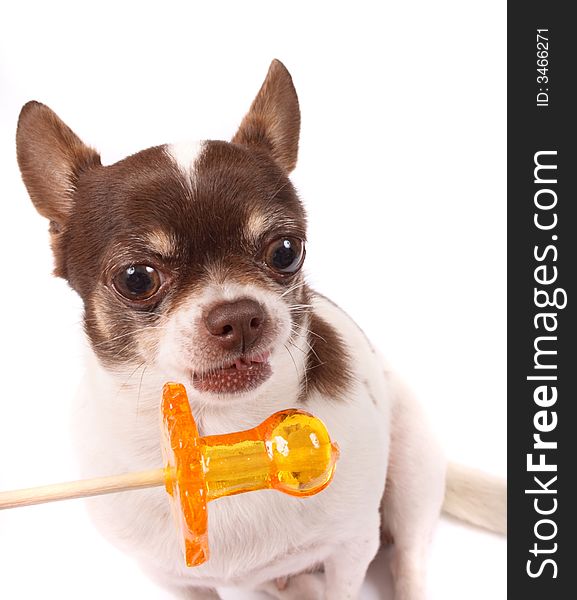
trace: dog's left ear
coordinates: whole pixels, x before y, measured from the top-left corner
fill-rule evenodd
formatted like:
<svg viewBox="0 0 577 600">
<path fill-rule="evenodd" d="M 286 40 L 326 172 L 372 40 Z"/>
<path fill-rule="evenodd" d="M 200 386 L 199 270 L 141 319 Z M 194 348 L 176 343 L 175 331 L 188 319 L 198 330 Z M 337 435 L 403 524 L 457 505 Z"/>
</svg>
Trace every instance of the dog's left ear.
<svg viewBox="0 0 577 600">
<path fill-rule="evenodd" d="M 275 59 L 271 64 L 265 80 L 233 139 L 233 143 L 259 148 L 268 151 L 276 161 L 288 174 L 296 167 L 300 126 L 300 113 L 298 99 L 290 74 L 284 65 L 279 61 Z"/>
</svg>

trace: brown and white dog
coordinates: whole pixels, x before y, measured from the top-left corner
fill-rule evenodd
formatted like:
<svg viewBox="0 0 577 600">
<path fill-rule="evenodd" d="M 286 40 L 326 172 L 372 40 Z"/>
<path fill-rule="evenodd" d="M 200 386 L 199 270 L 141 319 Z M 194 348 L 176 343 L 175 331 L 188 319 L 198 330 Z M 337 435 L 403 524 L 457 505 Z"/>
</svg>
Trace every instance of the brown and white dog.
<svg viewBox="0 0 577 600">
<path fill-rule="evenodd" d="M 323 419 L 342 452 L 333 484 L 317 496 L 303 500 L 275 493 L 261 492 L 225 498 L 210 506 L 210 560 L 195 569 L 185 568 L 165 492 L 158 488 L 94 499 L 91 508 L 99 528 L 115 544 L 135 556 L 151 576 L 184 598 L 218 598 L 218 588 L 233 586 L 264 590 L 279 598 L 343 600 L 357 597 L 368 566 L 378 549 L 382 530 L 394 543 L 392 568 L 397 600 L 418 600 L 425 597 L 425 555 L 441 509 L 495 531 L 505 530 L 504 484 L 448 465 L 411 396 L 390 371 L 363 333 L 344 312 L 308 286 L 301 270 L 305 257 L 306 215 L 288 176 L 297 162 L 300 116 L 297 96 L 287 69 L 274 60 L 264 83 L 231 142 L 213 141 L 148 148 L 113 165 L 102 167 L 98 153 L 83 143 L 48 107 L 33 101 L 22 108 L 17 135 L 18 162 L 36 210 L 49 219 L 56 274 L 66 279 L 85 303 L 84 323 L 91 350 L 76 413 L 77 444 L 87 476 L 156 468 L 161 463 L 158 414 L 161 385 L 169 379 L 185 383 L 201 435 L 218 434 L 252 427 L 279 409 L 301 406 Z M 323 567 L 324 578 L 309 573 Z"/>
</svg>

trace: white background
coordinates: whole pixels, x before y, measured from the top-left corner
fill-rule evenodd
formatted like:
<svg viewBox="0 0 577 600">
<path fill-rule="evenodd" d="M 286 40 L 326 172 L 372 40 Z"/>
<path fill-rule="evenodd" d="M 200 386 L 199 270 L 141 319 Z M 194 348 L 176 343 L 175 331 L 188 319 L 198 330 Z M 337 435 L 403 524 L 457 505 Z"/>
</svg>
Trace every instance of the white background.
<svg viewBox="0 0 577 600">
<path fill-rule="evenodd" d="M 301 152 L 294 180 L 311 215 L 307 267 L 311 282 L 349 311 L 418 394 L 451 458 L 504 476 L 506 464 L 505 259 L 505 3 L 495 0 L 467 2 L 441 0 L 434 2 L 351 2 L 105 3 L 15 3 L 0 16 L 0 250 L 2 255 L 0 397 L 0 490 L 76 478 L 69 445 L 69 408 L 82 368 L 81 303 L 63 281 L 52 278 L 46 222 L 36 214 L 21 183 L 15 159 L 14 134 L 19 108 L 31 98 L 50 105 L 83 139 L 100 150 L 105 164 L 148 146 L 190 138 L 230 139 L 256 93 L 272 58 L 281 58 L 293 75 L 302 108 Z M 80 501 L 0 512 L 0 597 L 12 600 L 39 598 L 167 598 L 130 560 L 102 541 L 86 517 Z M 443 519 L 432 546 L 429 583 L 430 599 L 505 599 L 505 540 Z M 363 592 L 363 599 L 390 598 L 385 554 L 379 555 Z"/>
</svg>

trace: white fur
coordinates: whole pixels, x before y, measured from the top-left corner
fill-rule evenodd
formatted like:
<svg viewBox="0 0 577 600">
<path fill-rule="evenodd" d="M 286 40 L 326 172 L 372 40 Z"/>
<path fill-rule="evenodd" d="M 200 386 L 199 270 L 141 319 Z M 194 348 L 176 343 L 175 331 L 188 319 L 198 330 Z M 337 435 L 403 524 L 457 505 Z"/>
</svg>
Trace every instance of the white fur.
<svg viewBox="0 0 577 600">
<path fill-rule="evenodd" d="M 379 358 L 372 351 L 363 335 L 345 315 L 323 298 L 314 302 L 315 311 L 335 326 L 352 349 L 355 380 L 348 398 L 336 399 L 313 395 L 305 407 L 324 421 L 342 451 L 333 483 L 316 497 L 299 499 L 268 491 L 223 498 L 209 505 L 210 561 L 192 570 L 185 567 L 165 492 L 161 488 L 91 500 L 91 507 L 100 528 L 115 543 L 138 557 L 154 576 L 174 585 L 189 583 L 214 587 L 232 584 L 253 587 L 279 577 L 293 574 L 325 561 L 351 543 L 371 548 L 361 575 L 377 550 L 379 533 L 379 508 L 384 486 L 388 455 L 388 437 L 392 395 Z M 92 354 L 77 413 L 78 446 L 83 459 L 85 476 L 152 468 L 161 465 L 158 408 L 162 383 L 174 374 L 155 369 L 137 370 L 132 377 L 114 375 L 105 370 Z M 290 358 L 281 356 L 272 362 L 273 377 L 249 397 L 234 399 L 225 404 L 207 403 L 192 389 L 188 389 L 192 406 L 203 434 L 215 434 L 253 427 L 275 411 L 296 405 L 299 388 L 295 366 Z"/>
<path fill-rule="evenodd" d="M 203 151 L 205 142 L 201 141 L 185 141 L 172 144 L 166 146 L 166 151 L 185 176 L 189 177 L 193 177 L 195 164 Z"/>
<path fill-rule="evenodd" d="M 444 493 L 446 463 L 414 399 L 386 367 L 365 336 L 347 315 L 323 297 L 314 297 L 313 311 L 333 326 L 345 342 L 351 359 L 353 382 L 346 398 L 327 398 L 317 393 L 310 395 L 305 408 L 322 419 L 342 451 L 333 482 L 320 494 L 303 500 L 268 490 L 223 498 L 209 504 L 210 561 L 192 569 L 184 566 L 178 531 L 174 527 L 166 493 L 160 488 L 91 499 L 91 511 L 100 529 L 114 543 L 137 558 L 151 576 L 185 599 L 218 598 L 215 590 L 232 586 L 265 590 L 276 598 L 343 600 L 356 598 L 368 567 L 379 546 L 381 503 L 385 528 L 395 537 L 395 547 L 392 568 L 396 584 L 396 600 L 423 600 L 425 596 L 425 559 L 429 541 L 441 509 Z M 227 398 L 201 393 L 188 386 L 191 404 L 202 436 L 252 428 L 274 412 L 296 405 L 305 353 L 297 350 L 291 359 L 282 342 L 288 336 L 286 306 L 271 293 L 236 284 L 214 284 L 183 305 L 172 318 L 159 345 L 159 360 L 126 373 L 110 373 L 89 351 L 89 367 L 77 408 L 78 447 L 86 477 L 154 468 L 162 464 L 159 427 L 160 392 L 164 382 L 184 377 L 177 358 L 188 335 L 186 328 L 199 314 L 203 304 L 215 298 L 256 297 L 280 322 L 271 360 L 273 376 L 253 392 Z M 323 564 L 326 581 L 302 572 Z M 273 581 L 292 575 L 287 588 L 280 591 Z M 302 338 L 295 343 L 306 348 Z"/>
</svg>

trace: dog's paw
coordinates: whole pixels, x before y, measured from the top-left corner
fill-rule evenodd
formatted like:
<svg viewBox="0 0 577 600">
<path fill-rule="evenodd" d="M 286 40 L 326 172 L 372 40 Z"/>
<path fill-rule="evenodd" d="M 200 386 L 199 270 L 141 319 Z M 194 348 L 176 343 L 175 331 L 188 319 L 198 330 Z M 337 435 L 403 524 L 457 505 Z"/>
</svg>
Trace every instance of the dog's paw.
<svg viewBox="0 0 577 600">
<path fill-rule="evenodd" d="M 325 588 L 323 575 L 319 573 L 316 574 L 305 573 L 285 578 L 269 582 L 260 588 L 270 596 L 279 600 L 323 600 L 325 596 Z"/>
</svg>

